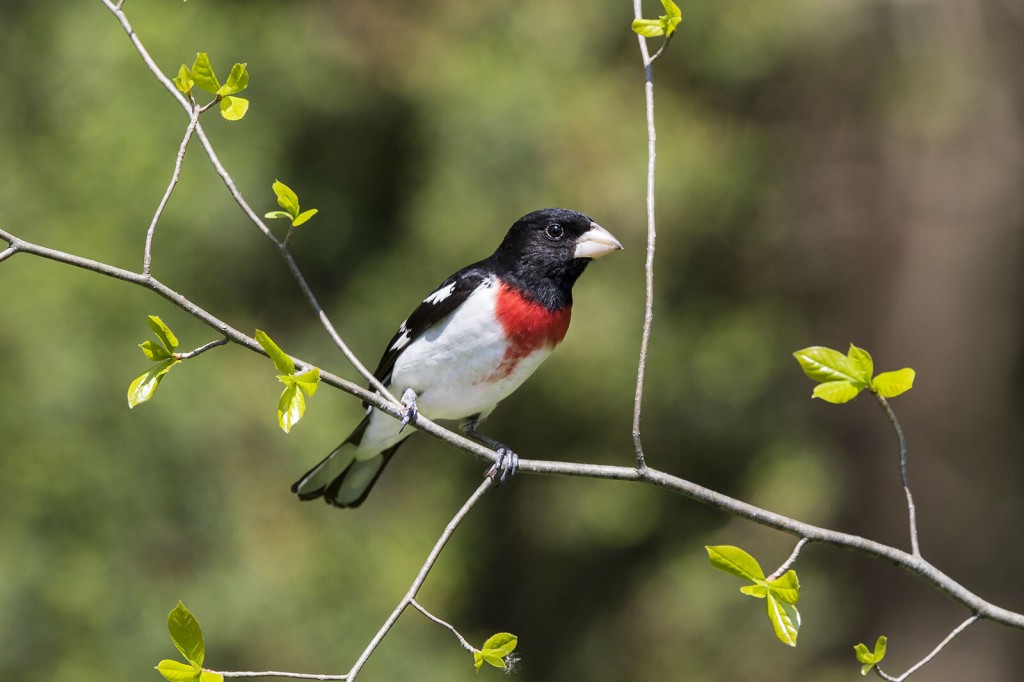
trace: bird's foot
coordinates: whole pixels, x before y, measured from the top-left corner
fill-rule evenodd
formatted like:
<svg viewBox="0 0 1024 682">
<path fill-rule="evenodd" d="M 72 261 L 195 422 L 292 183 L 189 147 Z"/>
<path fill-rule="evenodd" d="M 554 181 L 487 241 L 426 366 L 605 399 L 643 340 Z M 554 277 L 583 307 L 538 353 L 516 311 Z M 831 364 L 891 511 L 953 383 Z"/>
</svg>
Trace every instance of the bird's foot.
<svg viewBox="0 0 1024 682">
<path fill-rule="evenodd" d="M 519 457 L 515 452 L 503 445 L 499 445 L 496 449 L 498 456 L 497 461 L 487 470 L 485 476 L 495 479 L 495 486 L 500 485 L 509 478 L 515 475 L 519 467 Z"/>
<path fill-rule="evenodd" d="M 406 411 L 401 420 L 400 424 L 399 433 L 401 433 L 407 425 L 416 419 L 419 413 L 416 400 L 417 396 L 416 392 L 411 388 L 407 388 L 402 397 L 401 401 L 402 405 L 406 407 Z"/>
</svg>

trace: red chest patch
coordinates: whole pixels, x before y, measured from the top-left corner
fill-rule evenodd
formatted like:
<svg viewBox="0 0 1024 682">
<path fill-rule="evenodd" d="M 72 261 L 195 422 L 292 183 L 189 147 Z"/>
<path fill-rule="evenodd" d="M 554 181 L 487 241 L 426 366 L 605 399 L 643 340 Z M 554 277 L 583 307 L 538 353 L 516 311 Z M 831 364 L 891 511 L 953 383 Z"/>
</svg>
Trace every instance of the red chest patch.
<svg viewBox="0 0 1024 682">
<path fill-rule="evenodd" d="M 503 328 L 509 343 L 502 362 L 497 371 L 487 379 L 493 381 L 506 377 L 516 366 L 520 360 L 543 348 L 553 348 L 564 339 L 570 322 L 571 307 L 567 306 L 560 310 L 552 311 L 537 303 L 528 300 L 502 283 L 498 292 L 495 310 L 496 316 Z"/>
</svg>

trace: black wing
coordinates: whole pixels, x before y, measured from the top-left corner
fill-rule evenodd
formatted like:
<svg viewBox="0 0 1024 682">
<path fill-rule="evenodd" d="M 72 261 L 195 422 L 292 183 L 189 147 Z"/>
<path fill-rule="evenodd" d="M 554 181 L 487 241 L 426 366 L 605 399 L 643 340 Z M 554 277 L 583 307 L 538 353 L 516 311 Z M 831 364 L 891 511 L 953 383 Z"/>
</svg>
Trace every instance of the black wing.
<svg viewBox="0 0 1024 682">
<path fill-rule="evenodd" d="M 421 303 L 402 324 L 390 341 L 374 373 L 375 377 L 386 386 L 390 381 L 395 363 L 404 348 L 424 334 L 429 329 L 443 320 L 466 300 L 489 276 L 481 261 L 466 267 L 448 278 L 427 297 Z"/>
</svg>

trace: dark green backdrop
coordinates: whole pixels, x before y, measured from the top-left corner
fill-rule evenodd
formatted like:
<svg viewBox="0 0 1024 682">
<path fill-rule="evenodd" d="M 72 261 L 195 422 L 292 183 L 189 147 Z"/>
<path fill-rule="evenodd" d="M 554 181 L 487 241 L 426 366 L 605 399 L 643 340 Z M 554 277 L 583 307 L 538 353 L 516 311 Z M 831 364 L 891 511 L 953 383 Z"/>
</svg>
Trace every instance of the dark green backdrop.
<svg viewBox="0 0 1024 682">
<path fill-rule="evenodd" d="M 881 369 L 917 368 L 918 387 L 893 403 L 908 433 L 924 551 L 929 559 L 983 596 L 1020 611 L 1021 519 L 1021 257 L 1024 91 L 1019 75 L 1024 18 L 1012 0 L 907 2 L 725 0 L 682 4 L 684 22 L 657 72 L 659 238 L 657 311 L 643 429 L 649 464 L 807 521 L 904 544 L 905 520 L 892 437 L 881 413 L 866 399 L 840 409 L 816 401 L 789 352 L 810 344 L 867 346 Z M 347 434 L 362 410 L 355 399 L 323 388 L 289 437 L 274 424 L 278 389 L 269 360 L 225 347 L 175 369 L 152 402 L 129 412 L 124 391 L 147 364 L 135 345 L 149 336 L 145 315 L 160 314 L 189 349 L 216 337 L 153 294 L 20 254 L 0 265 L 0 680 L 157 680 L 153 664 L 174 654 L 164 628 L 165 614 L 182 598 L 204 625 L 212 668 L 343 672 L 407 588 L 440 530 L 480 478 L 483 465 L 424 436 L 407 445 L 363 509 L 346 512 L 294 501 L 287 485 Z M 525 456 L 629 465 L 631 408 L 642 313 L 646 141 L 641 70 L 629 2 L 201 1 L 127 1 L 128 16 L 165 74 L 206 50 L 223 77 L 235 60 L 249 63 L 251 111 L 241 123 L 203 119 L 224 163 L 257 211 L 275 209 L 270 183 L 280 177 L 321 212 L 294 241 L 296 257 L 347 341 L 369 364 L 423 292 L 458 267 L 490 252 L 515 217 L 541 206 L 564 205 L 587 212 L 621 238 L 627 250 L 593 266 L 578 286 L 572 330 L 553 358 L 486 426 Z M 853 680 L 858 674 L 851 646 L 887 633 L 894 672 L 920 658 L 967 614 L 909 577 L 853 554 L 813 547 L 801 559 L 804 625 L 796 651 L 775 642 L 761 604 L 739 595 L 736 581 L 708 567 L 703 544 L 738 543 L 773 565 L 790 553 L 791 539 L 657 490 L 624 484 L 523 476 L 486 497 L 454 538 L 420 595 L 424 604 L 479 644 L 496 630 L 519 634 L 522 680 Z M 0 4 L 0 226 L 29 240 L 139 270 L 145 229 L 164 190 L 187 118 L 144 66 L 121 28 L 99 0 Z M 266 329 L 285 349 L 353 379 L 277 257 L 238 210 L 196 145 L 156 236 L 154 274 L 242 330 Z M 366 667 L 365 680 L 475 680 L 471 659 L 446 631 L 409 612 Z M 1021 634 L 980 623 L 920 676 L 925 680 L 1016 680 L 1024 663 Z"/>
</svg>

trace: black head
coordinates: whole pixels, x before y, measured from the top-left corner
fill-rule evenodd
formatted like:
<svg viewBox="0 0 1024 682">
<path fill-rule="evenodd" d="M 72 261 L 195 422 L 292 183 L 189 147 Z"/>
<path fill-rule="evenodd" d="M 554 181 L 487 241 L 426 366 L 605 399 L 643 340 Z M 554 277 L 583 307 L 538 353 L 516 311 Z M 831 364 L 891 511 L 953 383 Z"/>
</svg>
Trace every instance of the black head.
<svg viewBox="0 0 1024 682">
<path fill-rule="evenodd" d="M 522 217 L 512 225 L 501 244 L 491 257 L 504 279 L 522 289 L 530 296 L 547 304 L 555 288 L 566 304 L 571 303 L 571 288 L 590 261 L 622 248 L 618 240 L 588 216 L 568 209 L 550 208 L 536 211 Z"/>
</svg>

